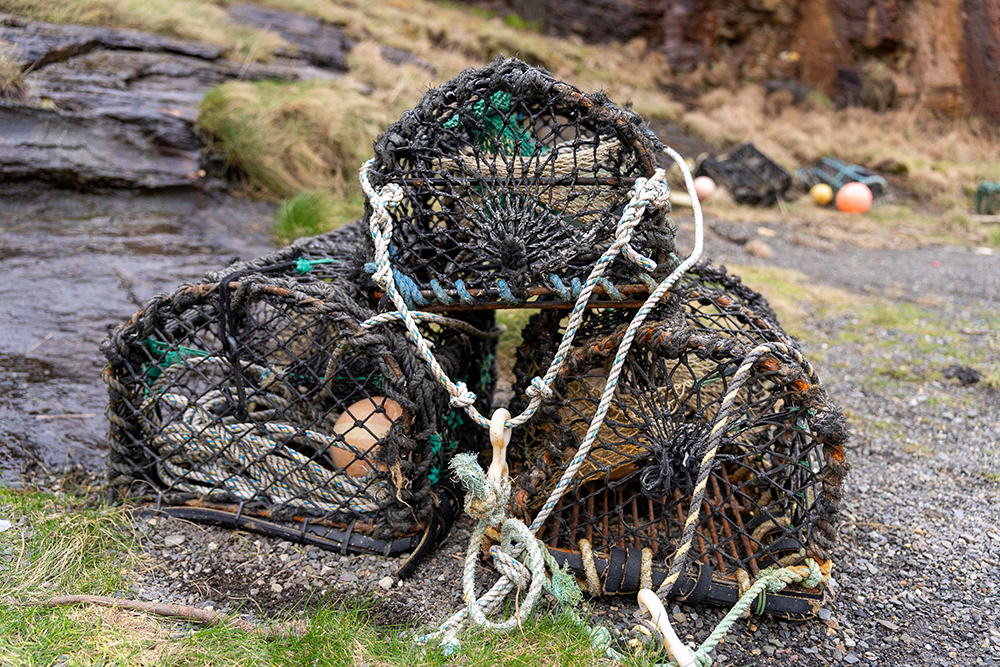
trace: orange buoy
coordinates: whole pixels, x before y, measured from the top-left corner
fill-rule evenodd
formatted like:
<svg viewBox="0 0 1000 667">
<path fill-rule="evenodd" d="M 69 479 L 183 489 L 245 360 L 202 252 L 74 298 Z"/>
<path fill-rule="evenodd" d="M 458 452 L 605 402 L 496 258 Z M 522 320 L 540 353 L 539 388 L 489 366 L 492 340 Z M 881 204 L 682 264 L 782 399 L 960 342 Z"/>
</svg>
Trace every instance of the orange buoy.
<svg viewBox="0 0 1000 667">
<path fill-rule="evenodd" d="M 815 204 L 822 206 L 828 205 L 833 199 L 833 191 L 830 185 L 824 183 L 820 183 L 813 186 L 810 190 L 810 195 Z"/>
<path fill-rule="evenodd" d="M 694 189 L 699 201 L 703 201 L 713 195 L 717 188 L 716 184 L 713 179 L 707 176 L 698 176 L 693 180 Z"/>
<path fill-rule="evenodd" d="M 869 187 L 859 182 L 852 182 L 842 186 L 836 195 L 835 204 L 838 210 L 847 213 L 864 213 L 871 207 L 873 200 L 873 195 Z"/>
<path fill-rule="evenodd" d="M 356 450 L 357 454 L 348 447 L 330 447 L 329 453 L 334 465 L 345 470 L 351 477 L 361 477 L 373 469 L 368 459 L 373 459 L 378 450 L 377 442 L 387 435 L 393 423 L 401 417 L 403 412 L 402 407 L 396 402 L 383 396 L 374 396 L 354 403 L 341 414 L 334 426 L 334 432 L 343 435 L 345 443 Z M 385 411 L 378 411 L 379 406 Z"/>
</svg>

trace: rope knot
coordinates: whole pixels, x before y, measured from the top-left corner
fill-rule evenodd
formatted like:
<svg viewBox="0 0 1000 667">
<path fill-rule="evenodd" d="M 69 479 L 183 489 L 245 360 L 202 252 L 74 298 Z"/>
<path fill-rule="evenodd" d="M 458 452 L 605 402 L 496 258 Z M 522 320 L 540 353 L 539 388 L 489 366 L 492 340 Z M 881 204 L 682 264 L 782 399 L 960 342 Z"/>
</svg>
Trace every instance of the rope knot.
<svg viewBox="0 0 1000 667">
<path fill-rule="evenodd" d="M 661 210 L 666 210 L 670 204 L 670 192 L 669 187 L 664 181 L 651 179 L 647 185 L 648 203 L 655 208 Z"/>
<path fill-rule="evenodd" d="M 452 459 L 450 466 L 466 490 L 465 511 L 478 521 L 491 526 L 501 523 L 504 519 L 506 507 L 512 486 L 508 477 L 496 484 L 488 478 L 479 465 L 475 453 L 458 454 Z"/>
<path fill-rule="evenodd" d="M 669 204 L 669 190 L 662 181 L 664 171 L 658 170 L 652 178 L 637 178 L 631 192 L 631 199 L 622 217 L 616 230 L 615 244 L 620 246 L 620 252 L 631 261 L 649 271 L 655 270 L 657 266 L 655 261 L 641 254 L 631 246 L 631 237 L 634 229 L 641 219 L 641 213 L 650 205 L 661 208 Z"/>
<path fill-rule="evenodd" d="M 477 395 L 468 389 L 467 385 L 463 381 L 459 381 L 455 384 L 457 393 L 450 398 L 450 406 L 458 408 L 464 408 L 473 405 L 477 399 Z"/>
<path fill-rule="evenodd" d="M 394 206 L 402 202 L 405 196 L 402 188 L 398 183 L 390 182 L 383 187 L 375 196 L 383 206 L 390 207 Z"/>
<path fill-rule="evenodd" d="M 536 396 L 540 396 L 545 399 L 550 399 L 553 395 L 553 391 L 550 386 L 546 383 L 542 377 L 537 376 L 532 379 L 530 386 L 526 388 L 525 393 L 531 398 L 535 398 Z"/>
<path fill-rule="evenodd" d="M 809 574 L 802 583 L 804 587 L 812 589 L 818 587 L 821 583 L 827 579 L 829 575 L 824 573 L 820 565 L 813 558 L 807 558 L 805 564 L 809 569 Z"/>
</svg>

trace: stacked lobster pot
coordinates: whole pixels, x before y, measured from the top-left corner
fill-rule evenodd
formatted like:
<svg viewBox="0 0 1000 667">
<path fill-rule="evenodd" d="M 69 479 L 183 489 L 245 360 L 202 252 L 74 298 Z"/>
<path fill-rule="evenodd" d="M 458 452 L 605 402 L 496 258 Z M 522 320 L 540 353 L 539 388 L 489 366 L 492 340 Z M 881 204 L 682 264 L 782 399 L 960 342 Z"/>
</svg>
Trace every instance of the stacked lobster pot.
<svg viewBox="0 0 1000 667">
<path fill-rule="evenodd" d="M 843 445 L 847 437 L 842 414 L 829 401 L 814 371 L 779 325 L 765 301 L 723 270 L 698 263 L 639 327 L 597 435 L 575 478 L 537 534 L 558 562 L 580 574 L 584 589 L 595 595 L 658 589 L 687 604 L 703 602 L 732 606 L 765 568 L 802 564 L 807 557 L 828 566 L 837 529 L 837 504 L 845 468 Z M 613 361 L 635 309 L 588 311 L 578 341 L 556 379 L 553 396 L 515 436 L 520 446 L 512 451 L 517 476 L 509 508 L 514 517 L 533 516 L 574 457 L 597 412 Z M 541 312 L 531 318 L 515 365 L 516 388 L 524 390 L 537 373 L 551 362 L 564 330 L 559 313 Z M 760 611 L 796 621 L 814 615 L 825 601 L 825 589 L 792 587 L 768 596 Z"/>
<path fill-rule="evenodd" d="M 460 412 L 449 407 L 447 397 L 395 322 L 373 322 L 378 306 L 359 286 L 362 227 L 356 222 L 328 234 L 298 242 L 271 255 L 209 274 L 203 283 L 181 286 L 172 294 L 155 297 L 107 339 L 102 347 L 109 361 L 104 376 L 110 392 L 109 481 L 119 496 L 146 503 L 173 516 L 252 530 L 347 553 L 411 554 L 401 574 L 408 574 L 419 559 L 448 530 L 459 506 L 446 474 L 447 459 L 455 452 L 480 450 L 486 436 Z M 443 367 L 478 391 L 483 409 L 489 408 L 493 389 L 495 336 L 492 313 L 466 313 L 450 319 L 451 326 L 423 325 L 424 335 L 436 344 Z"/>
<path fill-rule="evenodd" d="M 360 177 L 368 202 L 361 224 L 296 244 L 269 257 L 233 267 L 153 301 L 107 341 L 113 480 L 118 488 L 182 515 L 266 529 L 350 550 L 392 554 L 427 547 L 446 530 L 453 501 L 445 465 L 458 452 L 481 452 L 481 465 L 489 464 L 487 429 L 503 407 L 517 415 L 504 422 L 512 493 L 501 512 L 529 523 L 553 556 L 594 596 L 655 588 L 661 597 L 732 605 L 767 569 L 811 562 L 828 572 L 844 471 L 845 422 L 795 341 L 784 332 L 764 300 L 720 268 L 679 258 L 658 156 L 667 150 L 636 114 L 515 59 L 500 59 L 431 90 L 380 137 Z M 534 308 L 517 353 L 512 404 L 492 406 L 497 376 L 495 310 Z M 762 611 L 798 619 L 816 613 L 826 596 L 821 584 L 768 595 Z"/>
<path fill-rule="evenodd" d="M 366 245 L 368 270 L 384 279 L 374 290 L 419 311 L 478 311 L 503 308 L 534 308 L 514 369 L 513 432 L 506 462 L 514 483 L 506 513 L 532 525 L 555 559 L 577 574 L 584 589 L 597 596 L 656 588 L 662 597 L 732 605 L 766 568 L 815 562 L 828 573 L 844 471 L 845 422 L 796 344 L 781 328 L 765 300 L 719 268 L 696 264 L 649 310 L 639 309 L 679 264 L 668 202 L 644 200 L 640 217 L 630 216 L 645 183 L 656 178 L 658 156 L 665 148 L 633 112 L 616 106 L 602 94 L 589 95 L 517 60 L 499 60 L 433 90 L 382 135 L 363 177 L 370 198 L 365 220 L 379 230 Z M 823 587 L 794 586 L 767 598 L 762 611 L 799 619 L 815 614 L 826 598 Z M 631 339 L 606 409 L 600 405 L 625 338 Z M 591 445 L 584 441 L 598 414 L 604 421 Z M 630 334 L 629 327 L 640 311 L 645 322 Z M 568 486 L 563 478 L 570 466 L 579 466 Z M 388 266 L 395 289 L 384 289 Z M 582 321 L 569 317 L 582 306 Z"/>
</svg>

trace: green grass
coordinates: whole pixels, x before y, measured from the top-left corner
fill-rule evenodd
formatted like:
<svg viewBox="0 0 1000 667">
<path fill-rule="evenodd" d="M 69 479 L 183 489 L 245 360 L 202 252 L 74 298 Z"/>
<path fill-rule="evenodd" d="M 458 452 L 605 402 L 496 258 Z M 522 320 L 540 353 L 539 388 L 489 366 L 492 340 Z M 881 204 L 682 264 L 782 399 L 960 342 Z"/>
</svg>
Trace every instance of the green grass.
<svg viewBox="0 0 1000 667">
<path fill-rule="evenodd" d="M 123 509 L 89 504 L 80 497 L 0 489 L 0 515 L 15 525 L 0 535 L 0 665 L 213 665 L 219 667 L 290 665 L 460 665 L 474 667 L 493 665 L 592 665 L 601 661 L 590 647 L 586 632 L 567 615 L 554 612 L 537 614 L 522 628 L 506 636 L 473 629 L 462 635 L 462 651 L 449 657 L 436 647 L 423 648 L 413 644 L 412 635 L 424 630 L 414 625 L 379 622 L 379 618 L 394 617 L 388 601 L 375 599 L 321 600 L 303 636 L 271 641 L 225 626 L 206 628 L 137 612 L 92 606 L 50 608 L 20 605 L 65 594 L 84 593 L 103 595 L 126 593 L 140 571 L 156 565 L 145 555 Z"/>
<path fill-rule="evenodd" d="M 210 91 L 203 100 L 198 123 L 209 139 L 209 148 L 223 155 L 228 177 L 244 184 L 255 194 L 277 198 L 292 198 L 303 191 L 323 191 L 342 197 L 358 193 L 357 172 L 363 162 L 370 157 L 372 141 L 389 118 L 377 101 L 347 87 L 340 82 L 283 83 L 268 81 L 254 83 L 230 82 Z"/>
<path fill-rule="evenodd" d="M 360 218 L 364 209 L 364 201 L 359 195 L 348 199 L 341 199 L 319 192 L 303 192 L 290 199 L 283 200 L 276 213 L 275 235 L 279 241 L 286 243 L 297 238 L 305 236 L 314 236 L 338 227 L 342 224 Z"/>
<path fill-rule="evenodd" d="M 89 593 L 108 594 L 121 589 L 127 580 L 127 573 L 139 565 L 136 539 L 128 528 L 124 513 L 120 508 L 83 506 L 79 498 L 36 493 L 20 492 L 0 489 L 0 508 L 3 514 L 25 523 L 0 534 L 0 553 L 4 554 L 8 570 L 0 583 L 0 600 L 21 599 L 35 599 L 53 594 Z"/>
<path fill-rule="evenodd" d="M 516 352 L 523 342 L 521 333 L 531 316 L 539 311 L 534 309 L 497 310 L 497 323 L 506 326 L 507 330 L 501 337 L 498 344 L 497 357 L 499 376 L 508 380 L 513 384 L 516 380 L 513 375 L 513 370 L 516 359 Z"/>
<path fill-rule="evenodd" d="M 532 21 L 528 20 L 516 13 L 510 13 L 504 19 L 504 24 L 513 28 L 537 33 L 541 33 L 543 29 L 543 24 L 539 21 Z"/>
</svg>

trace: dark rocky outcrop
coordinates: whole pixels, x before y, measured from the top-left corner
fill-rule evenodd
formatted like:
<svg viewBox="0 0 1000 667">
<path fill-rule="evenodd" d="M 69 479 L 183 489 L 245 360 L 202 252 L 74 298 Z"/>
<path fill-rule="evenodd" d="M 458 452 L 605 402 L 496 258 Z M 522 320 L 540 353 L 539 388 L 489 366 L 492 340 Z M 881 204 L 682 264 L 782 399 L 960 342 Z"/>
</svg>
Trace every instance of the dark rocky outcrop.
<svg viewBox="0 0 1000 667">
<path fill-rule="evenodd" d="M 317 41 L 306 59 L 291 50 L 267 63 L 250 64 L 227 57 L 226 49 L 216 45 L 166 38 L 134 31 L 35 22 L 0 13 L 0 39 L 13 45 L 24 74 L 28 94 L 18 101 L 0 101 L 0 181 L 38 179 L 72 187 L 129 187 L 158 188 L 201 183 L 205 177 L 202 143 L 195 125 L 202 96 L 212 87 L 234 78 L 295 80 L 335 77 L 344 68 L 342 37 L 336 59 L 333 51 L 321 51 Z M 325 32 L 328 43 L 337 42 L 330 29 Z"/>
<path fill-rule="evenodd" d="M 642 37 L 650 47 L 665 52 L 674 72 L 690 72 L 701 66 L 711 66 L 710 84 L 743 81 L 795 80 L 829 94 L 843 104 L 865 104 L 877 109 L 911 102 L 951 114 L 974 113 L 1000 118 L 1000 0 L 775 0 L 492 0 L 484 4 L 514 12 L 541 25 L 553 34 L 577 34 L 591 41 L 627 41 Z"/>
<path fill-rule="evenodd" d="M 278 56 L 297 58 L 304 60 L 318 67 L 337 71 L 346 72 L 348 68 L 346 59 L 352 45 L 341 30 L 316 18 L 252 5 L 239 4 L 228 7 L 228 14 L 233 21 L 276 33 L 286 40 L 288 46 L 280 48 L 275 52 Z"/>
</svg>

